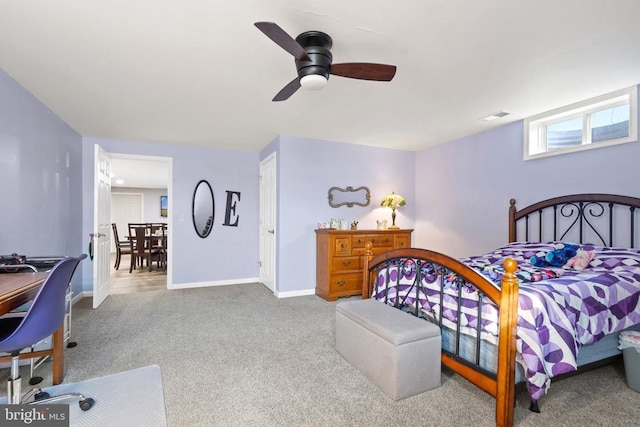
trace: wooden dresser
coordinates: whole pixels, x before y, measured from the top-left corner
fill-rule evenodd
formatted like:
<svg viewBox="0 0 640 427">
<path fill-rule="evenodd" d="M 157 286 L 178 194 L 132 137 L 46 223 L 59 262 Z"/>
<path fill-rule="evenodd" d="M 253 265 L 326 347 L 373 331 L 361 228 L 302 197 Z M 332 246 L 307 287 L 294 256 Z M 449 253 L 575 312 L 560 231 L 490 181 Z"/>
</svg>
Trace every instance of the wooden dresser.
<svg viewBox="0 0 640 427">
<path fill-rule="evenodd" d="M 362 294 L 363 260 L 366 242 L 371 242 L 374 256 L 392 249 L 410 247 L 412 229 L 374 230 L 340 230 L 327 229 L 323 230 L 316 230 L 316 283 L 315 294 L 329 301 L 335 301 L 336 298 Z"/>
</svg>

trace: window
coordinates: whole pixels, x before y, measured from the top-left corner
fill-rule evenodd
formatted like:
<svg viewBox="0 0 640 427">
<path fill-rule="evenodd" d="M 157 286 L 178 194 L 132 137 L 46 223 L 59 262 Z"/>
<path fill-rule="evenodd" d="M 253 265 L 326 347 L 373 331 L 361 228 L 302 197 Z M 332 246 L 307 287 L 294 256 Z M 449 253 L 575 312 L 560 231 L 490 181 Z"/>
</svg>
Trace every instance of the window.
<svg viewBox="0 0 640 427">
<path fill-rule="evenodd" d="M 632 87 L 525 119 L 524 124 L 524 159 L 526 160 L 618 144 L 637 141 L 637 87 Z"/>
</svg>

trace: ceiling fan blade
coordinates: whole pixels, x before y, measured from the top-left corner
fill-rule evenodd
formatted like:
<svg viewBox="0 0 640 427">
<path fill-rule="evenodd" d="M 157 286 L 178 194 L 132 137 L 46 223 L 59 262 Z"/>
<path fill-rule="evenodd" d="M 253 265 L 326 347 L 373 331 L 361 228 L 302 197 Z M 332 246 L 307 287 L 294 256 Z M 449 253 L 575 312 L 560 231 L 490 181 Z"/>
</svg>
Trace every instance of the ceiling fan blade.
<svg viewBox="0 0 640 427">
<path fill-rule="evenodd" d="M 331 74 L 349 78 L 379 81 L 391 81 L 395 75 L 396 71 L 396 66 L 383 64 L 369 63 L 344 63 L 340 64 L 331 64 Z"/>
<path fill-rule="evenodd" d="M 286 100 L 298 90 L 301 86 L 298 76 L 290 82 L 282 89 L 275 96 L 271 101 L 282 101 Z"/>
<path fill-rule="evenodd" d="M 272 22 L 256 22 L 254 25 L 268 37 L 287 52 L 294 56 L 296 60 L 300 60 L 311 61 L 304 49 L 301 45 L 280 27 L 276 24 Z"/>
</svg>

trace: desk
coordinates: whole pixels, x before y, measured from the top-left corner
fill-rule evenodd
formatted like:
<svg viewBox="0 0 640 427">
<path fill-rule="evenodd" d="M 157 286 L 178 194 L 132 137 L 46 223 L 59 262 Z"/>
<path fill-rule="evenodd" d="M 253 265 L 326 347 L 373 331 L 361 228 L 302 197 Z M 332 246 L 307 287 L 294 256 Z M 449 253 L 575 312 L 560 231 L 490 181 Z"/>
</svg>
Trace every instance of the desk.
<svg viewBox="0 0 640 427">
<path fill-rule="evenodd" d="M 40 272 L 36 273 L 26 273 L 4 274 L 0 274 L 0 315 L 4 314 L 30 301 L 34 298 L 48 274 L 47 272 Z M 54 386 L 63 382 L 64 374 L 64 322 L 54 333 L 52 349 L 26 353 L 20 356 L 21 359 L 36 357 L 41 357 L 49 355 L 53 357 L 53 369 L 52 382 Z M 5 362 L 10 361 L 10 356 L 1 356 L 0 362 Z"/>
</svg>

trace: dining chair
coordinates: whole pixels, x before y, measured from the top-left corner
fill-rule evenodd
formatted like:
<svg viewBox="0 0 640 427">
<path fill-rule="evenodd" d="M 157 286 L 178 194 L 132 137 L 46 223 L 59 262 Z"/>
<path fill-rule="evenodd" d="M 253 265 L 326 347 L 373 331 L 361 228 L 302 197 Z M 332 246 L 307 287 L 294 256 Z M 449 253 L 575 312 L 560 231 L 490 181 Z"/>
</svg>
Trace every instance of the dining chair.
<svg viewBox="0 0 640 427">
<path fill-rule="evenodd" d="M 19 362 L 21 352 L 36 343 L 50 336 L 64 324 L 66 312 L 66 294 L 71 279 L 78 265 L 87 255 L 83 254 L 78 257 L 70 257 L 64 258 L 55 265 L 36 294 L 29 308 L 23 317 L 9 317 L 0 319 L 0 351 L 11 354 L 11 372 L 8 380 L 7 395 L 7 404 L 48 404 L 65 400 L 71 398 L 78 399 L 80 407 L 84 412 L 93 406 L 94 400 L 79 393 L 69 393 L 62 395 L 52 396 L 38 388 L 34 388 L 23 396 L 21 392 L 21 379 L 19 371 Z"/>
<path fill-rule="evenodd" d="M 153 261 L 159 261 L 161 257 L 161 251 L 157 248 L 153 247 L 151 243 L 152 239 L 150 232 L 151 230 L 149 224 L 145 223 L 129 223 L 129 237 L 131 244 L 131 256 L 130 273 L 134 270 L 139 261 L 142 268 L 145 259 L 150 272 L 152 269 L 152 265 Z"/>
<path fill-rule="evenodd" d="M 166 258 L 167 241 L 166 243 L 167 235 L 167 223 L 150 223 L 150 233 L 152 237 L 151 242 L 152 247 L 159 250 L 159 263 L 162 267 L 166 269 Z"/>
<path fill-rule="evenodd" d="M 120 262 L 123 254 L 131 254 L 131 242 L 128 240 L 120 240 L 118 232 L 116 223 L 112 223 L 113 236 L 114 238 L 116 248 L 116 258 L 114 266 L 114 269 L 118 270 L 119 268 Z"/>
</svg>

